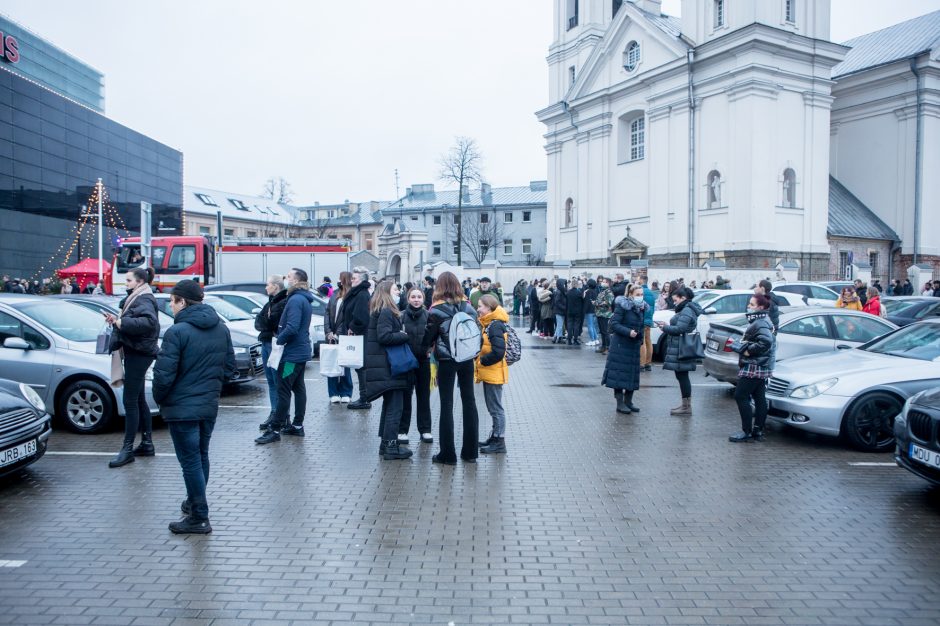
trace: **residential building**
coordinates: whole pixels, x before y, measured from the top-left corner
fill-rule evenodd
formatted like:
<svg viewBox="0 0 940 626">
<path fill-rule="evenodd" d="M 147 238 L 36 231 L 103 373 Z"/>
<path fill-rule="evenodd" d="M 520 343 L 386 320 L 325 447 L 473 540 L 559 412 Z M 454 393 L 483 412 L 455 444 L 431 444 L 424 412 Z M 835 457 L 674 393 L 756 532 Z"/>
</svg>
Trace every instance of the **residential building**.
<svg viewBox="0 0 940 626">
<path fill-rule="evenodd" d="M 298 224 L 296 209 L 267 198 L 187 185 L 185 187 L 183 216 L 185 227 L 185 234 L 218 237 L 218 213 L 222 216 L 223 239 L 228 238 L 287 238 L 310 237 Z"/>
<path fill-rule="evenodd" d="M 347 200 L 340 204 L 301 206 L 296 208 L 299 220 L 298 224 L 312 237 L 322 239 L 347 241 L 353 250 L 367 251 L 377 256 L 378 248 L 378 237 L 383 227 L 382 208 L 388 202 L 372 201 L 358 203 Z"/>
</svg>

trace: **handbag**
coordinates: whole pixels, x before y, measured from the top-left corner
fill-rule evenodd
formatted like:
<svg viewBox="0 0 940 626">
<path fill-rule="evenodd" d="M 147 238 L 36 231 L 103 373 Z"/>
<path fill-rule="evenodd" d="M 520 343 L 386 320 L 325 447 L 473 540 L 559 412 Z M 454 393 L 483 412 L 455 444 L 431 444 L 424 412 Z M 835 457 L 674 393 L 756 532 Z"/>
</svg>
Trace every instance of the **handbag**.
<svg viewBox="0 0 940 626">
<path fill-rule="evenodd" d="M 419 364 L 408 344 L 404 343 L 399 345 L 386 347 L 386 351 L 392 376 L 400 376 L 418 368 Z"/>
<path fill-rule="evenodd" d="M 109 354 L 111 351 L 111 344 L 113 329 L 112 325 L 108 325 L 97 335 L 96 346 L 96 354 Z"/>
<path fill-rule="evenodd" d="M 697 330 L 679 335 L 679 347 L 678 356 L 679 360 L 695 360 L 704 358 L 704 346 L 701 340 L 700 334 Z"/>
<path fill-rule="evenodd" d="M 339 335 L 339 348 L 338 365 L 348 368 L 359 369 L 363 367 L 364 337 L 360 335 Z"/>
<path fill-rule="evenodd" d="M 329 378 L 342 377 L 345 369 L 338 364 L 339 348 L 338 344 L 321 344 L 319 360 L 320 362 L 320 375 Z"/>
</svg>

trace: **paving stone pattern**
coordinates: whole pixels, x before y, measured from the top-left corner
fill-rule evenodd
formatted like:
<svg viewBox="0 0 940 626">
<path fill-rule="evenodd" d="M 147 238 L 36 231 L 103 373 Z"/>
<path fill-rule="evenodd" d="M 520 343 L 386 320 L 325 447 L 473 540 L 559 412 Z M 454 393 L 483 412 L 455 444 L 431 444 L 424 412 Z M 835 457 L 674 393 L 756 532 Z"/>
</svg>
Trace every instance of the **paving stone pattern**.
<svg viewBox="0 0 940 626">
<path fill-rule="evenodd" d="M 181 538 L 168 532 L 184 493 L 179 466 L 171 455 L 141 460 L 122 469 L 108 469 L 106 456 L 48 456 L 17 477 L 0 482 L 0 560 L 26 560 L 19 568 L 0 568 L 0 624 L 210 624 L 811 624 L 934 625 L 940 623 L 940 492 L 895 466 L 850 466 L 854 462 L 890 462 L 890 455 L 864 455 L 834 441 L 772 426 L 764 444 L 731 444 L 725 439 L 739 424 L 729 389 L 695 372 L 694 418 L 669 417 L 678 395 L 673 375 L 656 367 L 634 399 L 643 411 L 633 416 L 616 415 L 611 391 L 598 386 L 605 361 L 588 348 L 567 348 L 522 335 L 525 348 L 505 393 L 508 454 L 450 467 L 430 463 L 437 446 L 411 442 L 416 456 L 405 462 L 383 462 L 377 456 L 378 403 L 368 413 L 327 406 L 325 381 L 310 367 L 307 436 L 259 448 L 252 441 L 266 412 L 264 390 L 255 384 L 225 397 L 213 440 L 209 494 L 213 535 Z M 120 432 L 87 437 L 55 432 L 52 451 L 115 452 Z M 158 453 L 173 452 L 167 431 L 162 426 L 155 435 Z M 477 386 L 482 436 L 490 422 Z"/>
</svg>

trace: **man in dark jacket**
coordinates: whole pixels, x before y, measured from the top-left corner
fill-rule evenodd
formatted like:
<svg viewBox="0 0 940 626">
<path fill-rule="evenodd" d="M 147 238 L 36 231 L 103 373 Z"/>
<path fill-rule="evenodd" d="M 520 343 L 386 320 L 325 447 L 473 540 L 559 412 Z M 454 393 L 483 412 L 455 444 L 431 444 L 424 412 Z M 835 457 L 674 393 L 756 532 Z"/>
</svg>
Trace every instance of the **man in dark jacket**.
<svg viewBox="0 0 940 626">
<path fill-rule="evenodd" d="M 367 332 L 370 321 L 369 305 L 371 284 L 368 279 L 368 272 L 354 270 L 352 274 L 350 291 L 345 298 L 341 309 L 342 325 L 348 335 L 365 336 Z M 363 399 L 363 389 L 364 383 L 363 374 L 361 368 L 356 371 L 359 387 L 359 398 L 355 401 L 347 404 L 347 408 L 355 410 L 371 408 L 371 403 Z"/>
<path fill-rule="evenodd" d="M 528 307 L 531 319 L 529 328 L 526 332 L 531 335 L 538 327 L 540 330 L 540 303 L 538 299 L 537 290 L 538 280 L 533 280 L 527 289 Z"/>
<path fill-rule="evenodd" d="M 863 307 L 867 303 L 868 297 L 867 291 L 867 287 L 863 281 L 857 278 L 854 282 L 856 293 Z"/>
<path fill-rule="evenodd" d="M 911 296 L 914 292 L 912 283 L 911 283 L 910 279 L 905 279 L 902 287 L 902 291 L 901 295 L 907 296 Z"/>
<path fill-rule="evenodd" d="M 565 321 L 567 310 L 567 280 L 560 278 L 556 280 L 556 288 L 553 297 L 553 311 L 555 318 L 555 330 L 552 342 L 554 344 L 560 343 L 564 340 L 565 332 Z"/>
<path fill-rule="evenodd" d="M 772 324 L 775 333 L 779 326 L 779 308 L 782 306 L 789 306 L 789 302 L 785 299 L 772 291 L 773 285 L 769 280 L 765 279 L 760 281 L 754 290 L 755 294 L 767 296 L 770 300 L 770 306 L 767 312 L 767 316 Z"/>
<path fill-rule="evenodd" d="M 189 279 L 178 282 L 171 292 L 171 307 L 175 316 L 175 323 L 164 335 L 161 350 L 154 365 L 152 393 L 155 401 L 160 405 L 162 418 L 167 423 L 188 493 L 180 509 L 186 517 L 168 526 L 174 534 L 207 534 L 211 532 L 206 497 L 206 486 L 209 476 L 208 448 L 218 411 L 219 396 L 224 382 L 236 376 L 235 358 L 229 331 L 213 308 L 202 303 L 204 293 L 198 283 Z"/>
<path fill-rule="evenodd" d="M 501 294 L 492 286 L 492 282 L 489 277 L 482 277 L 479 282 L 479 288 L 475 291 L 471 292 L 469 297 L 471 305 L 475 310 L 481 297 L 488 294 L 497 298 L 501 305 L 503 304 Z"/>
<path fill-rule="evenodd" d="M 426 276 L 424 279 L 424 296 L 425 308 L 430 309 L 432 305 L 432 299 L 435 283 L 435 279 L 431 276 Z"/>
<path fill-rule="evenodd" d="M 583 324 L 583 292 L 577 279 L 573 279 L 566 295 L 566 326 L 568 330 L 567 345 L 580 345 L 580 336 L 582 332 Z"/>
<path fill-rule="evenodd" d="M 303 427 L 306 405 L 306 389 L 304 378 L 306 363 L 312 359 L 312 346 L 310 336 L 310 324 L 314 297 L 309 288 L 307 272 L 294 267 L 287 275 L 288 287 L 287 301 L 278 326 L 275 342 L 277 346 L 283 346 L 277 369 L 277 403 L 274 418 L 265 432 L 254 441 L 258 444 L 266 444 L 279 441 L 281 434 L 304 437 Z M 294 397 L 294 419 L 291 425 L 289 418 L 289 406 L 292 393 Z"/>
<path fill-rule="evenodd" d="M 266 430 L 273 420 L 277 404 L 277 394 L 278 384 L 276 372 L 273 368 L 267 367 L 272 348 L 272 341 L 276 335 L 280 320 L 287 302 L 287 291 L 283 285 L 283 279 L 277 275 L 270 275 L 266 284 L 265 289 L 269 297 L 268 302 L 257 315 L 254 321 L 254 327 L 259 333 L 258 338 L 262 345 L 262 356 L 268 389 L 269 401 L 271 409 L 268 418 L 260 425 L 262 430 Z"/>
</svg>

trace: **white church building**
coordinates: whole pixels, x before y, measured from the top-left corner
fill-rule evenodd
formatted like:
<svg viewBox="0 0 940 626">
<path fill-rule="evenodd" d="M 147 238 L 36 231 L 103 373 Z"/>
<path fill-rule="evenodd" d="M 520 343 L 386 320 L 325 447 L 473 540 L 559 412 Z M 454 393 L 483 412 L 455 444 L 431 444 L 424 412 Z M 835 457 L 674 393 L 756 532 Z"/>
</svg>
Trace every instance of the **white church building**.
<svg viewBox="0 0 940 626">
<path fill-rule="evenodd" d="M 681 18 L 663 15 L 659 0 L 554 0 L 554 39 L 548 55 L 550 105 L 536 114 L 546 127 L 548 195 L 546 260 L 588 265 L 647 258 L 654 263 L 696 267 L 713 258 L 731 267 L 773 267 L 780 261 L 797 261 L 802 278 L 836 277 L 861 260 L 872 263 L 875 277 L 894 278 L 914 261 L 940 267 L 940 55 L 940 11 L 840 44 L 830 42 L 830 0 L 682 0 Z"/>
</svg>

